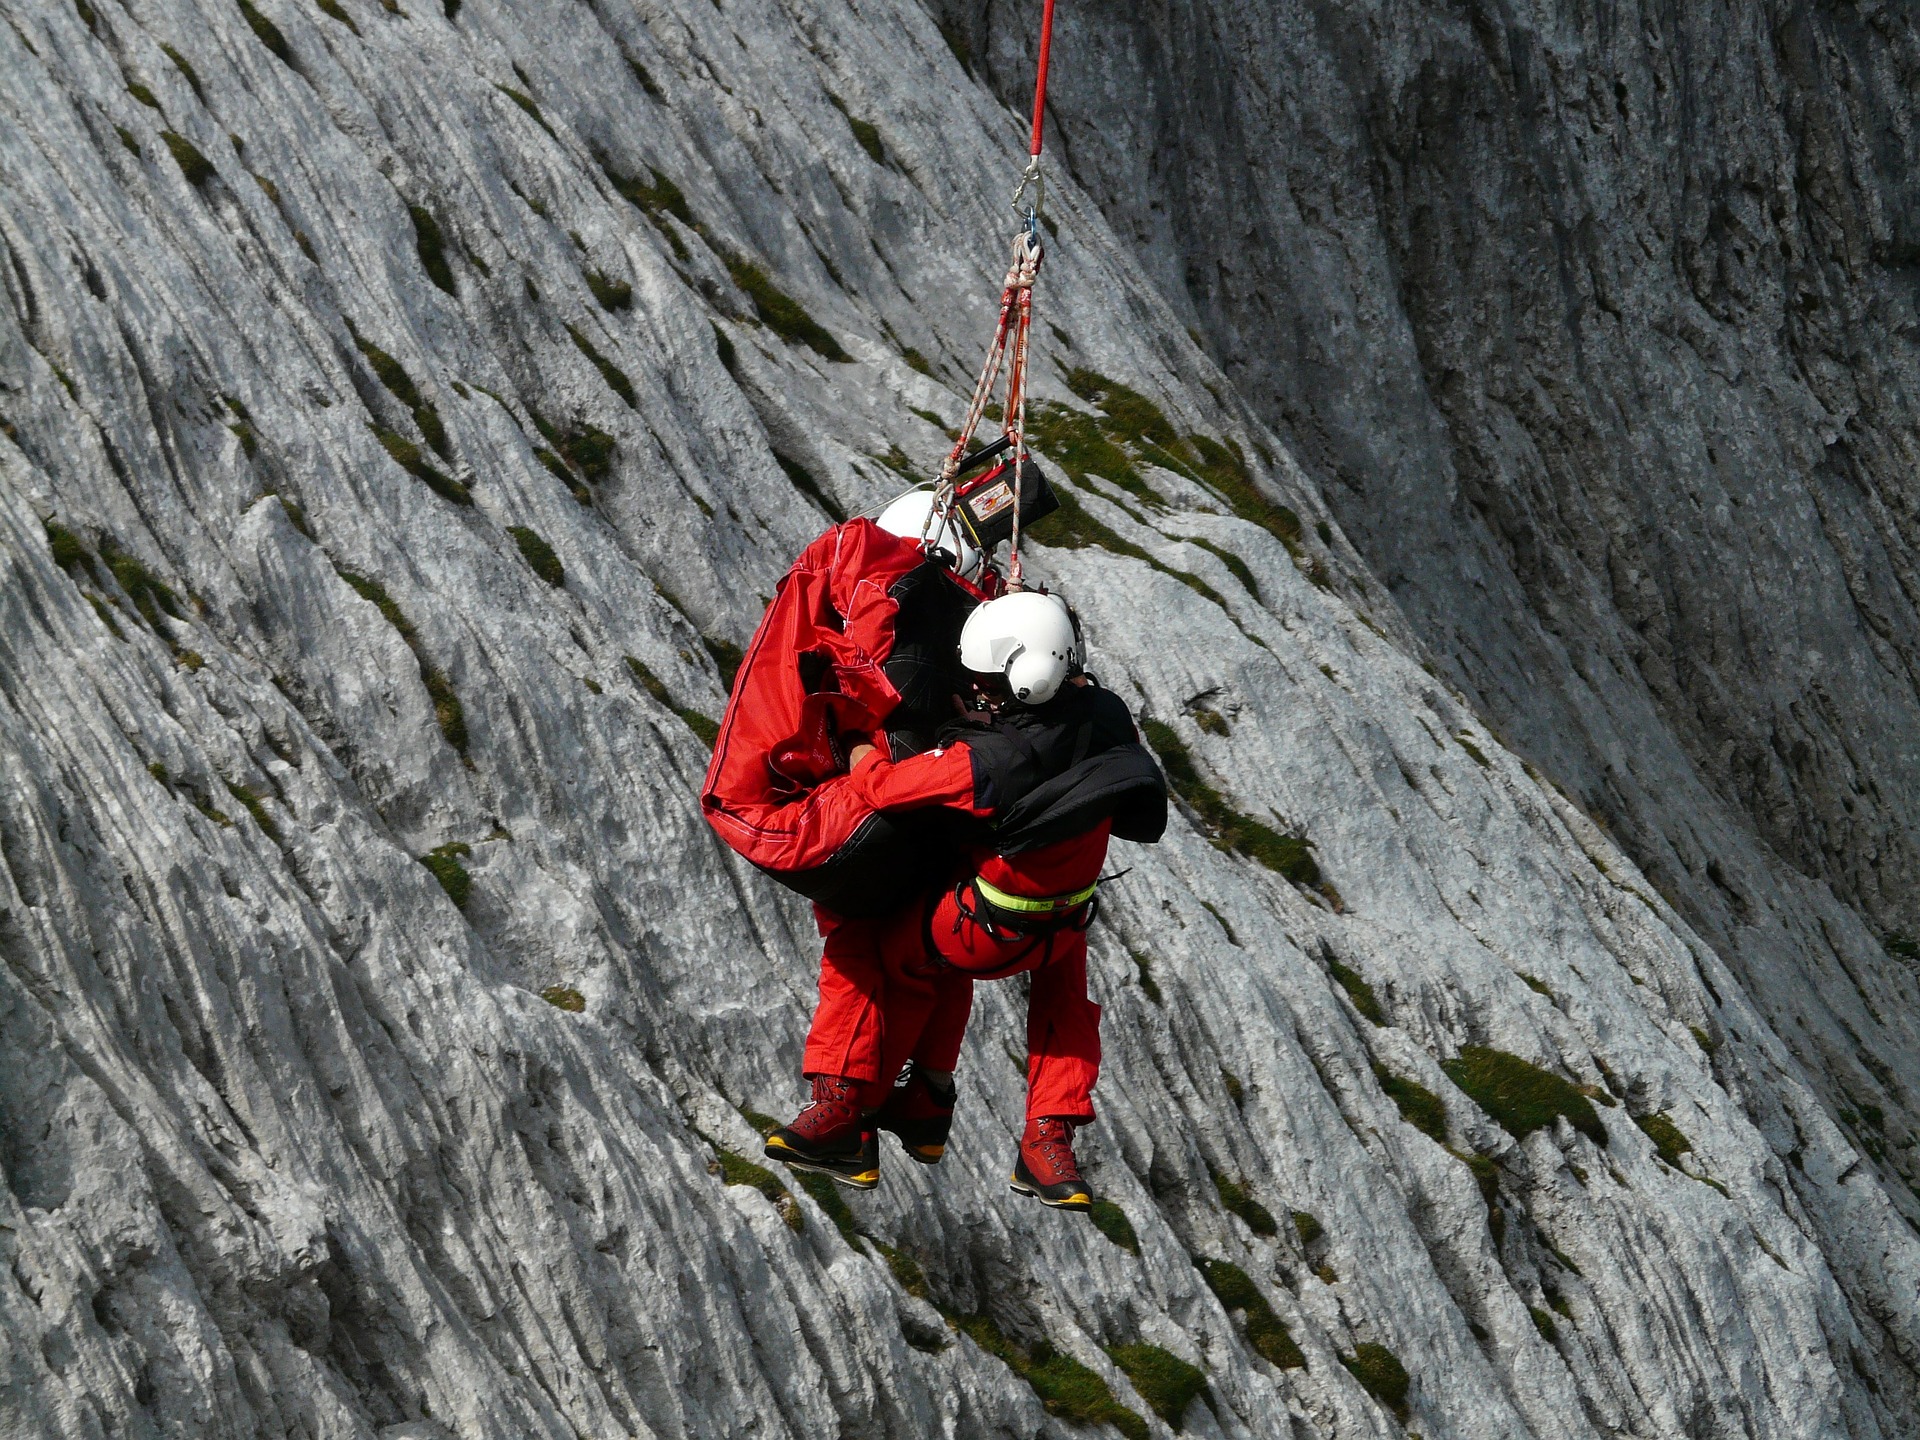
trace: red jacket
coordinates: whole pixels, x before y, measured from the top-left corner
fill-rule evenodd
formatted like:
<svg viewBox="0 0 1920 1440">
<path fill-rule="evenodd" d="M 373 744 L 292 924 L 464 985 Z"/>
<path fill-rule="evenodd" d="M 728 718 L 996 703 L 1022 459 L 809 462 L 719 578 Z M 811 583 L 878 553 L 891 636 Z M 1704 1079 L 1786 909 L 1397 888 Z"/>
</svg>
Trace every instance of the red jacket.
<svg viewBox="0 0 1920 1440">
<path fill-rule="evenodd" d="M 781 582 L 748 648 L 728 703 L 701 796 L 706 818 L 726 844 L 751 862 L 818 900 L 806 877 L 844 854 L 857 837 L 874 837 L 874 805 L 842 770 L 841 737 L 872 739 L 886 745 L 881 729 L 901 698 L 882 670 L 895 644 L 896 585 L 927 560 L 918 543 L 889 534 L 864 518 L 836 526 L 807 547 Z M 944 792 L 917 800 L 919 806 L 942 804 Z"/>
</svg>

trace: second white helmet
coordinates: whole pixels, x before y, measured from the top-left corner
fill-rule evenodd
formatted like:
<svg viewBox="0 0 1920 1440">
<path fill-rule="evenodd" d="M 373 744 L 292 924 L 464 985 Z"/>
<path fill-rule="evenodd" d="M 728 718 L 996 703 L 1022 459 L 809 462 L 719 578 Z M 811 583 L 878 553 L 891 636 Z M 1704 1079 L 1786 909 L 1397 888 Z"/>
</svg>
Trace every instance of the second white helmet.
<svg viewBox="0 0 1920 1440">
<path fill-rule="evenodd" d="M 1004 676 L 1013 697 L 1025 703 L 1039 705 L 1051 699 L 1080 664 L 1079 644 L 1069 609 L 1058 596 L 1018 591 L 980 605 L 968 618 L 961 634 L 960 655 L 963 666 L 976 674 Z"/>
<path fill-rule="evenodd" d="M 935 520 L 932 515 L 934 497 L 931 491 L 915 489 L 887 504 L 875 521 L 879 528 L 899 537 L 924 542 L 929 550 L 945 550 L 955 557 L 954 570 L 969 581 L 979 578 L 985 556 L 965 538 L 951 514 Z"/>
</svg>

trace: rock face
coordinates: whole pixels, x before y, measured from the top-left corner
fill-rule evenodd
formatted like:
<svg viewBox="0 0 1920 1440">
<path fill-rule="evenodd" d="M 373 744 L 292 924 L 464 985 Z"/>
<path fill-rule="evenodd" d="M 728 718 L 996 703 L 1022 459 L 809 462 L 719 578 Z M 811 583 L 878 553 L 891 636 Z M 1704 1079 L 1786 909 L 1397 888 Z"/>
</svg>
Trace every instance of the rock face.
<svg viewBox="0 0 1920 1440">
<path fill-rule="evenodd" d="M 825 524 L 932 470 L 989 327 L 1020 146 L 1006 17 L 841 4 L 94 0 L 0 8 L 0 860 L 0 1434 L 419 1437 L 1080 1434 L 1777 1437 L 1914 1435 L 1920 1392 L 1913 973 L 1882 941 L 1911 920 L 1913 747 L 1910 318 L 1910 21 L 1864 8 L 1752 18 L 1741 35 L 1525 13 L 1187 11 L 1065 20 L 1061 111 L 1073 173 L 1050 186 L 1055 242 L 1041 284 L 1043 447 L 1074 503 L 1029 558 L 1084 609 L 1100 675 L 1145 714 L 1184 799 L 1166 842 L 1126 853 L 1093 942 L 1108 1061 L 1083 1154 L 1120 1215 L 1097 1230 L 1015 1200 L 1002 1186 L 1021 1103 L 1021 993 L 981 987 L 950 1158 L 844 1202 L 753 1172 L 750 1117 L 791 1108 L 817 946 L 806 909 L 715 844 L 693 798 L 725 671 L 791 556 Z"/>
</svg>

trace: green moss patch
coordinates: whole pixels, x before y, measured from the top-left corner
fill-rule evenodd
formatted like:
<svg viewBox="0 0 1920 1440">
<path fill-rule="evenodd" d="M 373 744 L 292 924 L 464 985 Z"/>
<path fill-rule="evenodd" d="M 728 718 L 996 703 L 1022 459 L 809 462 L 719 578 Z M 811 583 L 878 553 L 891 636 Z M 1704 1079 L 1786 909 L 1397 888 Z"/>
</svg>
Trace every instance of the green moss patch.
<svg viewBox="0 0 1920 1440">
<path fill-rule="evenodd" d="M 1028 430 L 1030 442 L 1078 483 L 1090 474 L 1109 481 L 1148 504 L 1164 509 L 1167 502 L 1145 479 L 1132 455 L 1113 437 L 1112 428 L 1093 415 L 1058 404 L 1042 403 L 1028 406 Z"/>
<path fill-rule="evenodd" d="M 1142 732 L 1160 759 L 1173 790 L 1217 848 L 1247 857 L 1295 883 L 1311 887 L 1322 886 L 1324 878 L 1312 854 L 1313 842 L 1304 837 L 1286 835 L 1233 809 L 1219 792 L 1202 780 L 1187 749 L 1174 730 L 1163 722 L 1150 719 L 1142 721 Z"/>
<path fill-rule="evenodd" d="M 159 631 L 161 614 L 184 622 L 185 615 L 175 592 L 134 556 L 124 551 L 109 537 L 103 536 L 100 542 L 100 557 L 117 583 L 149 626 Z"/>
<path fill-rule="evenodd" d="M 546 120 L 538 104 L 531 96 L 516 88 L 495 83 L 494 88 L 508 98 L 520 109 L 531 118 L 551 137 L 555 138 L 552 128 Z"/>
<path fill-rule="evenodd" d="M 1437 1094 L 1412 1079 L 1398 1075 L 1376 1064 L 1373 1073 L 1385 1092 L 1395 1103 L 1403 1119 L 1444 1146 L 1447 1136 L 1447 1120 L 1445 1106 Z"/>
<path fill-rule="evenodd" d="M 1188 536 L 1180 538 L 1212 554 L 1224 564 L 1229 571 L 1255 601 L 1264 603 L 1263 593 L 1250 569 L 1238 555 L 1201 537 Z"/>
<path fill-rule="evenodd" d="M 739 670 L 744 661 L 744 653 L 739 647 L 726 640 L 714 636 L 702 635 L 702 643 L 719 670 L 723 689 L 730 694 Z"/>
<path fill-rule="evenodd" d="M 988 1315 L 948 1315 L 949 1322 L 986 1351 L 1002 1360 L 1030 1385 L 1049 1413 L 1079 1424 L 1112 1424 L 1131 1440 L 1146 1440 L 1151 1431 L 1142 1416 L 1116 1402 L 1107 1383 L 1094 1371 L 1043 1341 L 1026 1348 L 1013 1342 Z"/>
<path fill-rule="evenodd" d="M 238 7 L 249 27 L 260 41 L 279 59 L 290 66 L 294 63 L 290 47 L 278 28 L 247 0 L 237 0 Z"/>
<path fill-rule="evenodd" d="M 885 148 L 877 129 L 873 124 L 854 115 L 838 95 L 828 92 L 828 99 L 844 116 L 856 141 L 876 163 L 884 164 L 886 160 Z"/>
<path fill-rule="evenodd" d="M 716 1161 L 723 1183 L 729 1186 L 744 1185 L 756 1190 L 776 1205 L 789 1228 L 797 1233 L 804 1228 L 804 1214 L 793 1201 L 789 1190 L 771 1171 L 726 1149 L 716 1147 Z"/>
<path fill-rule="evenodd" d="M 1139 1243 L 1134 1229 L 1124 1211 L 1111 1200 L 1101 1198 L 1095 1200 L 1089 1212 L 1089 1217 L 1095 1229 L 1116 1246 L 1138 1255 Z"/>
<path fill-rule="evenodd" d="M 1239 1217 L 1256 1234 L 1269 1237 L 1277 1235 L 1277 1225 L 1272 1213 L 1251 1196 L 1244 1181 L 1234 1179 L 1219 1171 L 1210 1169 L 1210 1174 L 1221 1204 L 1227 1211 Z"/>
<path fill-rule="evenodd" d="M 601 156 L 602 169 L 617 192 L 640 209 L 668 241 L 676 257 L 685 261 L 688 257 L 686 246 L 672 226 L 665 222 L 669 216 L 699 234 L 700 229 L 687 204 L 683 193 L 674 182 L 657 170 L 650 171 L 650 182 L 622 173 Z"/>
<path fill-rule="evenodd" d="M 204 89 L 195 69 L 187 59 L 176 49 L 170 45 L 162 44 L 160 48 L 168 57 L 186 80 L 197 100 L 204 104 L 205 99 Z"/>
<path fill-rule="evenodd" d="M 449 842 L 419 857 L 418 861 L 432 874 L 455 905 L 463 909 L 470 895 L 473 877 L 461 863 L 462 858 L 471 857 L 471 847 L 463 842 Z"/>
<path fill-rule="evenodd" d="M 1244 1270 L 1228 1261 L 1202 1258 L 1197 1262 L 1209 1286 L 1229 1313 L 1239 1313 L 1246 1338 L 1254 1350 L 1277 1369 L 1303 1368 L 1307 1360 L 1283 1322 Z"/>
<path fill-rule="evenodd" d="M 826 1176 L 796 1171 L 794 1177 L 800 1186 L 815 1202 L 829 1218 L 850 1246 L 855 1246 L 859 1233 L 858 1221 L 837 1184 Z"/>
<path fill-rule="evenodd" d="M 427 655 L 414 626 L 379 582 L 351 572 L 340 570 L 341 579 L 378 609 L 382 616 L 400 635 L 414 654 L 422 681 L 432 702 L 438 727 L 447 741 L 463 758 L 467 755 L 469 742 L 462 703 L 451 685 Z"/>
<path fill-rule="evenodd" d="M 1161 1347 L 1140 1343 L 1108 1347 L 1107 1354 L 1127 1376 L 1137 1393 L 1176 1433 L 1180 1432 L 1187 1408 L 1197 1399 L 1212 1401 L 1205 1372 Z"/>
<path fill-rule="evenodd" d="M 540 992 L 541 998 L 554 1007 L 570 1013 L 583 1013 L 586 1007 L 585 996 L 576 988 L 560 985 L 548 986 Z"/>
<path fill-rule="evenodd" d="M 1654 1114 L 1634 1117 L 1634 1122 L 1654 1144 L 1660 1159 L 1669 1165 L 1679 1168 L 1681 1156 L 1692 1151 L 1693 1145 L 1666 1111 Z"/>
<path fill-rule="evenodd" d="M 90 567 L 91 557 L 84 543 L 76 533 L 52 520 L 47 520 L 44 525 L 52 558 L 57 566 L 71 573 L 78 569 Z"/>
<path fill-rule="evenodd" d="M 790 343 L 804 344 L 829 361 L 849 364 L 852 358 L 832 334 L 819 325 L 797 301 L 776 286 L 759 266 L 739 256 L 726 256 L 727 270 L 736 286 L 747 295 L 761 321 L 774 333 Z"/>
<path fill-rule="evenodd" d="M 412 205 L 407 208 L 415 230 L 417 254 L 428 276 L 436 286 L 451 295 L 458 295 L 455 280 L 446 258 L 444 236 L 437 220 L 424 206 Z"/>
<path fill-rule="evenodd" d="M 407 370 L 394 356 L 364 338 L 352 323 L 347 321 L 349 334 L 379 381 L 411 414 L 423 437 L 434 451 L 444 459 L 452 459 L 451 445 L 436 408 L 423 398 Z M 436 471 L 438 482 L 424 475 L 419 476 L 442 493 L 441 485 L 454 486 L 464 494 L 464 488 Z M 411 470 L 412 466 L 402 459 L 402 464 Z"/>
<path fill-rule="evenodd" d="M 548 542 L 534 530 L 525 526 L 509 526 L 508 531 L 529 566 L 539 578 L 555 588 L 564 585 L 565 573 L 562 563 Z"/>
<path fill-rule="evenodd" d="M 1290 1213 L 1297 1235 L 1303 1247 L 1311 1246 L 1324 1237 L 1325 1231 L 1321 1222 L 1310 1212 L 1295 1210 Z"/>
<path fill-rule="evenodd" d="M 1341 1354 L 1340 1361 L 1370 1395 L 1403 1422 L 1409 1417 L 1408 1396 L 1410 1377 L 1397 1356 L 1385 1346 L 1374 1342 L 1358 1345 L 1353 1354 Z"/>
<path fill-rule="evenodd" d="M 588 269 L 583 274 L 590 290 L 601 307 L 610 312 L 626 310 L 632 306 L 632 287 L 630 283 L 613 279 L 597 269 Z"/>
<path fill-rule="evenodd" d="M 161 130 L 161 137 L 188 182 L 197 187 L 203 187 L 217 176 L 217 171 L 208 159 L 186 138 L 171 130 Z"/>
<path fill-rule="evenodd" d="M 1445 1062 L 1442 1067 L 1452 1081 L 1493 1119 L 1518 1139 L 1550 1125 L 1563 1115 L 1576 1129 L 1604 1148 L 1608 1137 L 1589 1099 L 1568 1081 L 1515 1055 L 1487 1047 L 1466 1046 L 1456 1059 Z"/>
<path fill-rule="evenodd" d="M 465 486 L 427 461 L 419 446 L 396 432 L 378 425 L 369 425 L 371 432 L 394 461 L 444 499 L 462 506 L 472 506 L 472 495 Z"/>
<path fill-rule="evenodd" d="M 317 0 L 317 7 L 324 14 L 344 25 L 357 36 L 362 33 L 352 17 L 341 5 L 338 0 Z"/>
<path fill-rule="evenodd" d="M 630 379 L 625 371 L 599 352 L 591 342 L 574 326 L 567 324 L 566 329 L 573 342 L 580 351 L 599 371 L 606 382 L 630 408 L 637 408 L 637 396 Z"/>
<path fill-rule="evenodd" d="M 1381 1006 L 1371 985 L 1354 970 L 1335 959 L 1329 958 L 1328 962 L 1329 972 L 1347 994 L 1357 1010 L 1374 1025 L 1383 1025 L 1387 1023 Z"/>
<path fill-rule="evenodd" d="M 243 807 L 266 836 L 277 844 L 281 837 L 277 825 L 265 807 L 260 793 L 245 785 L 229 781 L 224 783 L 227 790 Z"/>
<path fill-rule="evenodd" d="M 654 699 L 674 712 L 710 750 L 717 741 L 720 728 L 715 721 L 700 712 L 678 705 L 663 682 L 642 662 L 635 657 L 625 656 L 625 662 L 636 683 Z"/>
<path fill-rule="evenodd" d="M 831 518 L 837 523 L 845 520 L 846 516 L 843 508 L 828 494 L 815 476 L 801 464 L 775 452 L 774 459 L 796 488 L 813 501 Z"/>
</svg>

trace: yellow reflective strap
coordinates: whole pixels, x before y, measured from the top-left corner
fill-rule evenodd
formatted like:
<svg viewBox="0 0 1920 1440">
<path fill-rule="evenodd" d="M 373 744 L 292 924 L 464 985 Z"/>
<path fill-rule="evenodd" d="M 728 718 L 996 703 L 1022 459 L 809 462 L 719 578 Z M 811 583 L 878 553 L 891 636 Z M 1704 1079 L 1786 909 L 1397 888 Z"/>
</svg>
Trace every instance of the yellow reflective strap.
<svg viewBox="0 0 1920 1440">
<path fill-rule="evenodd" d="M 1098 881 L 1071 895 L 1037 898 L 1014 895 L 998 889 L 977 875 L 972 883 L 980 896 L 996 908 L 1013 913 L 1050 914 L 1072 909 L 1089 901 L 1096 894 Z"/>
</svg>

